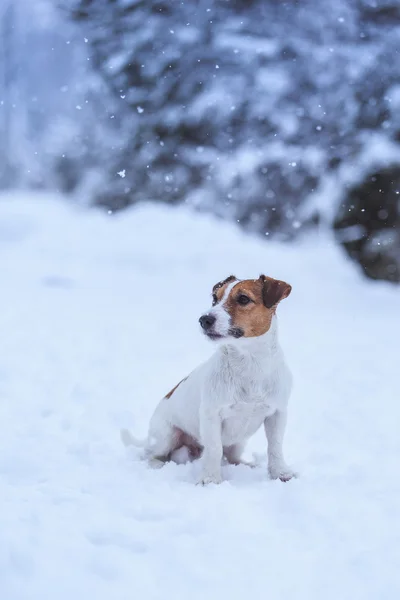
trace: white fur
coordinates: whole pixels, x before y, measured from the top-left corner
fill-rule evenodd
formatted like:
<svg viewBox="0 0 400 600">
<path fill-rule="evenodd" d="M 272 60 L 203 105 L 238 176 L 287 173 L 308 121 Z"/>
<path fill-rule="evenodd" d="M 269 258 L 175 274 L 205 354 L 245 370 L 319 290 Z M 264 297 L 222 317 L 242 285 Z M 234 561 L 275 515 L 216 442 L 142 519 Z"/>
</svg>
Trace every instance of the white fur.
<svg viewBox="0 0 400 600">
<path fill-rule="evenodd" d="M 207 313 L 210 315 L 215 316 L 216 320 L 213 330 L 219 335 L 226 336 L 228 333 L 230 325 L 230 318 L 229 314 L 225 309 L 225 304 L 232 289 L 239 282 L 236 280 L 227 286 L 225 290 L 222 298 L 220 302 Z"/>
<path fill-rule="evenodd" d="M 195 369 L 176 389 L 171 396 L 160 401 L 150 422 L 146 453 L 152 459 L 162 459 L 170 455 L 178 430 L 183 431 L 203 446 L 201 483 L 221 483 L 221 461 L 224 455 L 232 462 L 238 462 L 246 441 L 264 424 L 268 445 L 269 474 L 273 478 L 287 480 L 296 474 L 284 462 L 282 447 L 288 401 L 291 389 L 292 379 L 277 339 L 277 319 L 274 315 L 269 331 L 260 337 L 234 339 L 230 338 L 224 340 L 210 359 Z M 216 318 L 224 317 L 220 311 Z M 230 292 L 229 287 L 223 298 Z"/>
</svg>

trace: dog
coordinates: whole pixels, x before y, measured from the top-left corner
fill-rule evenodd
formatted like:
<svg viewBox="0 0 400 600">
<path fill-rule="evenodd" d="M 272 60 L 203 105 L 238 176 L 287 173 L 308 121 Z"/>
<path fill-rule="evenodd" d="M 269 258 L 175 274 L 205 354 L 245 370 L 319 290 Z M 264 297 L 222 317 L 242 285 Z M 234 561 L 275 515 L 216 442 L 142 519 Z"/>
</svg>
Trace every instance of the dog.
<svg viewBox="0 0 400 600">
<path fill-rule="evenodd" d="M 263 424 L 268 444 L 268 469 L 270 478 L 286 482 L 297 475 L 284 461 L 282 446 L 287 416 L 287 407 L 292 385 L 292 377 L 278 342 L 277 305 L 291 293 L 291 286 L 283 281 L 262 275 L 257 279 L 240 280 L 232 275 L 212 287 L 212 308 L 200 317 L 199 322 L 205 336 L 218 344 L 216 352 L 173 388 L 159 403 L 150 421 L 148 437 L 144 444 L 146 456 L 154 466 L 169 461 L 176 450 L 186 446 L 192 458 L 203 457 L 200 484 L 218 484 L 222 481 L 221 466 L 223 457 L 230 464 L 238 465 L 243 462 L 241 457 L 247 441 Z M 121 436 L 124 444 L 139 444 L 127 430 L 122 430 Z"/>
</svg>

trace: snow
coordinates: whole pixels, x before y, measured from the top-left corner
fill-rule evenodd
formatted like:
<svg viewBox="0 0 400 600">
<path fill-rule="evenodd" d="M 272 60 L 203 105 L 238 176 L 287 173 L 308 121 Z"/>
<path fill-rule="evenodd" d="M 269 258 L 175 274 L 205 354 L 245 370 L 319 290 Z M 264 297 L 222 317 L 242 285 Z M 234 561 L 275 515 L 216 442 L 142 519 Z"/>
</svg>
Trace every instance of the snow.
<svg viewBox="0 0 400 600">
<path fill-rule="evenodd" d="M 400 591 L 400 544 L 398 456 L 400 452 L 398 387 L 399 289 L 364 280 L 327 236 L 312 237 L 289 247 L 246 235 L 234 226 L 188 210 L 147 204 L 114 216 L 71 206 L 56 197 L 18 195 L 0 197 L 0 271 L 3 277 L 0 304 L 0 419 L 0 591 L 4 600 L 68 600 L 90 596 L 97 600 L 209 598 L 295 600 L 359 600 L 396 599 Z M 261 272 L 287 280 L 293 285 L 293 295 L 280 306 L 280 337 L 295 378 L 285 445 L 287 459 L 300 473 L 300 479 L 284 484 L 266 479 L 265 444 L 261 431 L 252 441 L 248 451 L 262 456 L 260 468 L 224 467 L 224 484 L 203 488 L 194 485 L 200 464 L 168 465 L 162 470 L 150 470 L 119 442 L 119 427 L 128 427 L 139 437 L 146 434 L 147 422 L 158 399 L 213 350 L 200 334 L 197 319 L 210 302 L 211 285 L 232 272 L 241 277 L 257 276 Z"/>
</svg>

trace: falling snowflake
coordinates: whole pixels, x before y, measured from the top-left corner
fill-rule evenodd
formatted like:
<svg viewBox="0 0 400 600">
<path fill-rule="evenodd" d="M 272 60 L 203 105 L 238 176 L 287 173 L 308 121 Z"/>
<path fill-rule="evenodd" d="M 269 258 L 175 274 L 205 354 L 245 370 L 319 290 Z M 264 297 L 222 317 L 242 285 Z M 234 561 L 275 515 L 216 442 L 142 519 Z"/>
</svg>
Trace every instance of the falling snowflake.
<svg viewBox="0 0 400 600">
<path fill-rule="evenodd" d="M 124 168 L 123 170 L 122 170 L 117 173 L 121 178 L 125 178 L 126 172 Z"/>
<path fill-rule="evenodd" d="M 138 106 L 137 108 L 137 112 L 140 114 L 144 112 L 144 109 L 142 107 Z"/>
</svg>

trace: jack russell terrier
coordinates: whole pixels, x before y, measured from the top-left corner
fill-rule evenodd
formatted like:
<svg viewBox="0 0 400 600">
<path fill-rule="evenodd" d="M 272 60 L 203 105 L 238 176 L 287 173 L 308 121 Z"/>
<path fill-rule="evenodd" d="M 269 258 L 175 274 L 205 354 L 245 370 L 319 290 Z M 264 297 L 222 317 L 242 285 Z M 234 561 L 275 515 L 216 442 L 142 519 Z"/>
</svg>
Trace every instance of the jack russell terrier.
<svg viewBox="0 0 400 600">
<path fill-rule="evenodd" d="M 170 459 L 175 451 L 186 446 L 193 459 L 202 455 L 202 471 L 199 484 L 221 483 L 221 462 L 224 457 L 231 464 L 240 464 L 243 450 L 248 440 L 263 424 L 268 442 L 268 468 L 270 477 L 286 482 L 296 475 L 285 463 L 282 446 L 286 420 L 288 400 L 291 392 L 292 378 L 278 342 L 276 309 L 279 302 L 290 295 L 291 286 L 285 282 L 261 275 L 259 279 L 239 280 L 233 275 L 215 285 L 212 292 L 212 308 L 199 319 L 202 330 L 209 339 L 219 342 L 216 352 L 167 394 L 159 403 L 151 419 L 147 441 L 143 443 L 147 457 L 153 465 L 159 466 Z M 127 430 L 121 430 L 121 437 L 125 445 L 140 445 Z"/>
</svg>

